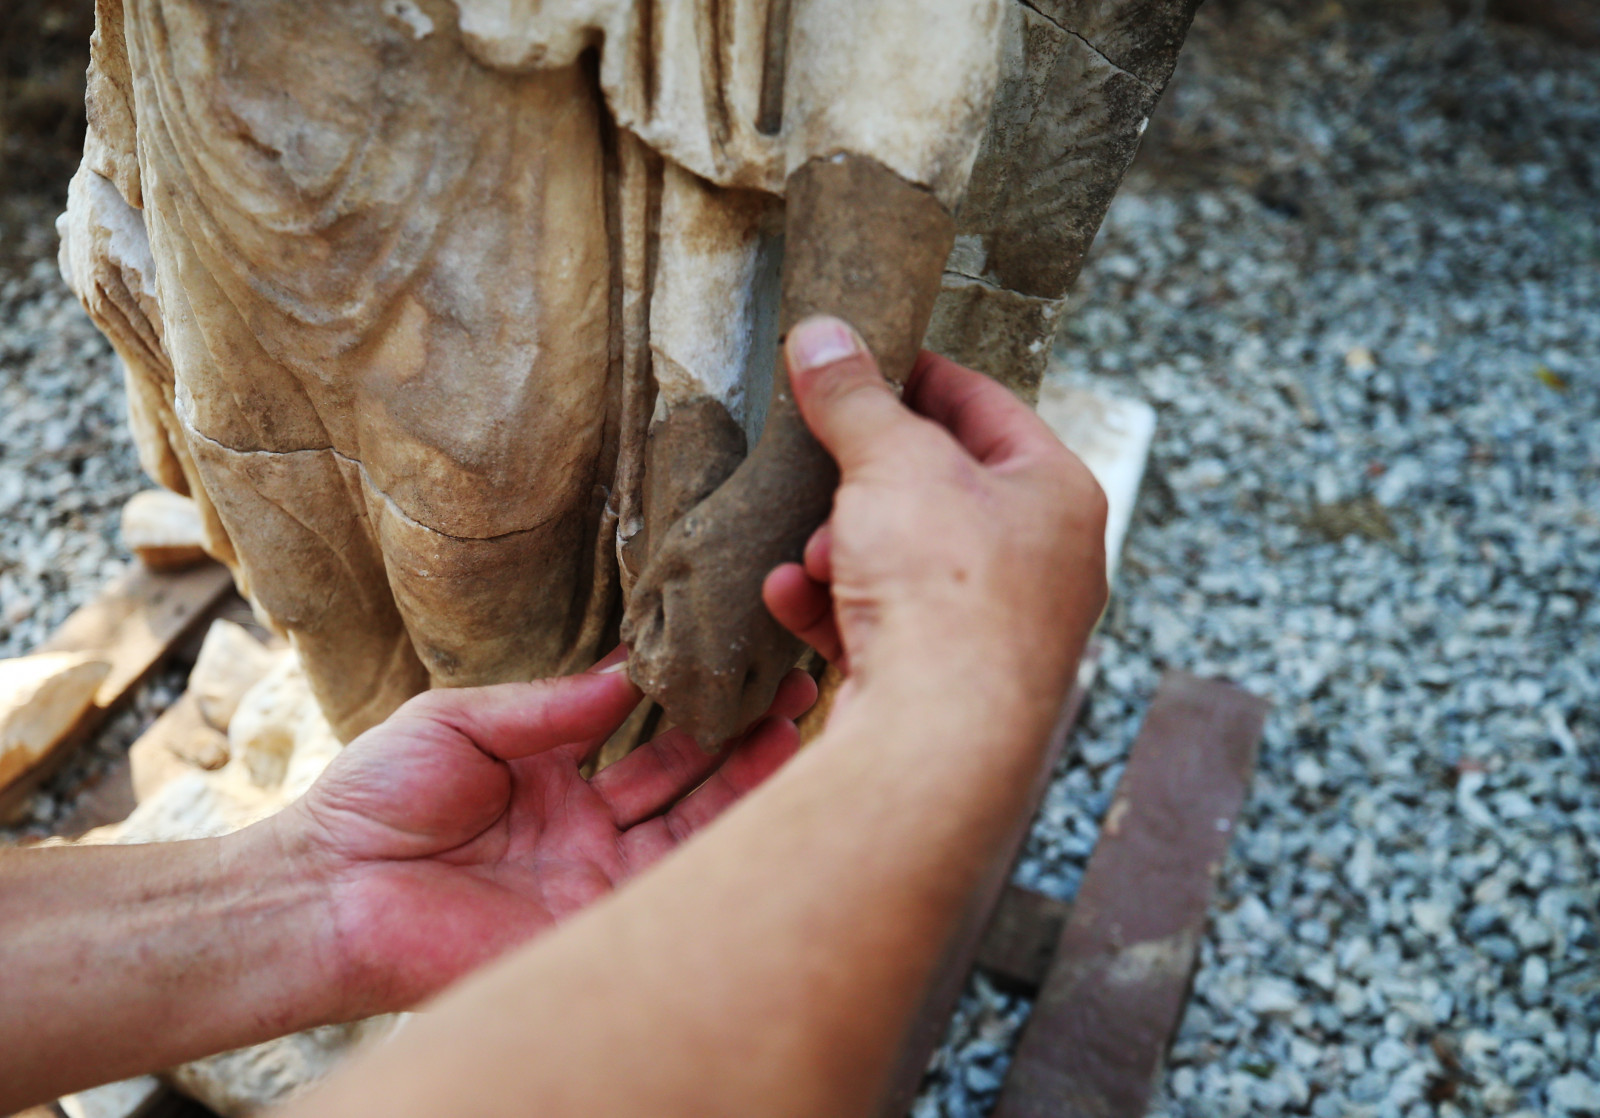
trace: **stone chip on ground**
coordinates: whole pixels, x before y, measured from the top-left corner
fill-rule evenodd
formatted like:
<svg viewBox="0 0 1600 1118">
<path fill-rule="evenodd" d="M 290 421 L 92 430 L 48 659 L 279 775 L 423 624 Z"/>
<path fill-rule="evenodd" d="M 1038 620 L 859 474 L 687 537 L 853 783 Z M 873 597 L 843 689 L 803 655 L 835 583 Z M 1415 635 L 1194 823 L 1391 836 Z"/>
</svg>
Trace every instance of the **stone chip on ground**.
<svg viewBox="0 0 1600 1118">
<path fill-rule="evenodd" d="M 5 787 L 35 764 L 73 731 L 94 700 L 94 696 L 111 668 L 108 661 L 86 653 L 51 652 L 0 661 L 0 788 Z"/>
<path fill-rule="evenodd" d="M 212 622 L 202 644 L 188 683 L 188 691 L 193 694 L 207 723 L 216 730 L 226 733 L 244 695 L 282 661 L 287 652 L 270 649 L 239 624 L 220 618 Z"/>
<path fill-rule="evenodd" d="M 121 517 L 121 533 L 123 542 L 146 566 L 157 571 L 183 570 L 209 560 L 204 545 L 204 535 L 200 513 L 190 498 L 161 488 L 137 493 L 124 506 Z"/>
</svg>

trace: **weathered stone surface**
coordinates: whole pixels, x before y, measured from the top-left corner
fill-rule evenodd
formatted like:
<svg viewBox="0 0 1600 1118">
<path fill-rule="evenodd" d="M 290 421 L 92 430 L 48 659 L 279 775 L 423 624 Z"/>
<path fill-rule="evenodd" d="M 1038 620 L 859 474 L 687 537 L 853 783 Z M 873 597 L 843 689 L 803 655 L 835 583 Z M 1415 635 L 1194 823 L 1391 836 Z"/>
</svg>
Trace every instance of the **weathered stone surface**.
<svg viewBox="0 0 1600 1118">
<path fill-rule="evenodd" d="M 141 1076 L 132 1079 L 120 1081 L 62 1098 L 59 1106 L 68 1118 L 136 1118 L 162 1091 L 161 1082 L 152 1076 Z"/>
<path fill-rule="evenodd" d="M 207 5 L 188 0 L 102 2 L 90 81 L 92 131 L 63 226 L 63 270 L 128 365 L 135 432 L 152 476 L 195 497 L 209 551 L 234 567 L 247 594 L 292 638 L 332 725 L 348 739 L 416 691 L 556 674 L 585 666 L 613 636 L 619 599 L 615 536 L 631 537 L 641 501 L 645 352 L 654 351 L 663 410 L 709 396 L 755 433 L 771 377 L 786 179 L 815 158 L 860 153 L 949 208 L 963 193 L 994 86 L 1000 6 L 993 0 L 958 0 L 929 11 L 843 0 L 660 10 L 640 3 L 343 5 L 323 11 L 309 39 L 300 4 Z"/>
<path fill-rule="evenodd" d="M 287 656 L 287 651 L 269 649 L 239 624 L 223 619 L 214 620 L 206 635 L 188 681 L 187 690 L 194 697 L 207 724 L 225 734 L 243 696 Z"/>
<path fill-rule="evenodd" d="M 284 804 L 301 795 L 341 746 L 319 708 L 298 658 L 286 655 L 242 697 L 229 723 L 228 736 L 231 756 L 254 787 L 278 794 Z"/>
<path fill-rule="evenodd" d="M 192 694 L 186 692 L 153 723 L 128 749 L 129 777 L 135 803 L 141 803 L 153 797 L 162 787 L 193 769 L 212 770 L 221 768 L 230 759 L 227 736 L 206 723 Z"/>
<path fill-rule="evenodd" d="M 927 348 L 997 379 L 1030 404 L 1035 404 L 1063 307 L 1063 302 L 1023 295 L 954 272 L 946 271 L 924 343 Z"/>
<path fill-rule="evenodd" d="M 380 1041 L 392 1033 L 404 1017 L 384 1016 L 344 1025 L 326 1026 L 184 1065 L 167 1073 L 167 1078 L 182 1092 L 201 1101 L 225 1118 L 245 1118 L 284 1102 L 324 1077 L 359 1044 Z"/>
<path fill-rule="evenodd" d="M 173 775 L 172 769 L 163 770 L 164 782 L 141 790 L 139 806 L 122 822 L 90 832 L 82 841 L 94 843 L 170 841 L 228 833 L 274 813 L 304 793 L 342 746 L 319 708 L 297 656 L 283 655 L 269 672 L 243 695 L 229 724 L 227 764 L 212 772 L 193 767 Z"/>
<path fill-rule="evenodd" d="M 93 703 L 96 692 L 110 670 L 109 662 L 89 653 L 50 652 L 0 661 L 0 789 L 6 786 L 32 766 L 69 733 Z"/>
<path fill-rule="evenodd" d="M 782 677 L 795 663 L 803 646 L 771 617 L 761 600 L 761 582 L 774 565 L 799 558 L 805 541 L 826 517 L 837 482 L 837 468 L 800 419 L 785 373 L 779 368 L 759 444 L 725 483 L 661 535 L 630 597 L 622 635 L 630 646 L 629 675 L 680 725 L 707 747 L 737 734 L 768 708 Z M 910 372 L 926 328 L 952 238 L 953 220 L 938 199 L 874 160 L 841 154 L 813 160 L 791 177 L 787 202 L 786 254 L 779 321 L 784 330 L 811 314 L 830 314 L 851 320 L 891 383 L 902 384 Z"/>
<path fill-rule="evenodd" d="M 607 1 L 334 6 L 307 39 L 302 7 L 286 2 L 208 5 L 189 0 L 102 2 L 90 78 L 91 132 L 63 228 L 62 268 L 127 365 L 135 433 L 148 471 L 194 501 L 202 540 L 295 646 L 334 730 L 348 739 L 424 687 L 476 685 L 577 670 L 613 638 L 622 591 L 670 532 L 644 532 L 646 493 L 675 510 L 730 464 L 724 439 L 689 446 L 717 461 L 657 455 L 694 485 L 656 477 L 644 447 L 651 401 L 663 432 L 678 409 L 720 405 L 751 439 L 766 427 L 782 285 L 799 291 L 808 269 L 843 267 L 860 241 L 908 268 L 873 195 L 842 196 L 795 224 L 786 201 L 811 166 L 857 159 L 961 221 L 949 270 L 998 289 L 994 295 L 950 280 L 930 340 L 1030 396 L 1054 329 L 1054 315 L 1135 147 L 1189 16 L 1189 0 L 1024 5 L 1016 0 L 959 0 L 929 8 L 851 0 L 755 0 L 719 10 Z M 645 659 L 693 660 L 757 637 L 762 610 L 717 608 L 667 621 Z M 921 333 L 876 329 L 904 309 L 881 283 L 838 303 L 896 370 Z M 704 718 L 686 705 L 708 679 L 742 689 L 728 663 L 693 674 L 644 668 L 676 721 L 723 732 L 733 717 Z M 745 584 L 761 573 L 718 569 L 790 549 L 717 545 L 714 532 L 674 561 L 707 585 Z M 732 535 L 793 536 L 786 504 L 750 502 Z M 798 457 L 745 471 L 817 473 Z"/>
<path fill-rule="evenodd" d="M 149 568 L 159 571 L 182 570 L 208 560 L 203 523 L 195 502 L 180 494 L 165 490 L 151 490 L 137 494 L 124 506 L 121 522 L 121 533 L 124 544 Z"/>
<path fill-rule="evenodd" d="M 125 56 L 104 59 L 107 75 L 126 70 L 133 128 L 95 137 L 66 233 L 73 282 L 98 320 L 158 386 L 139 398 L 156 420 L 135 430 L 168 448 L 186 484 L 216 509 L 219 557 L 236 559 L 248 589 L 298 645 L 341 734 L 355 734 L 429 683 L 477 683 L 559 673 L 597 653 L 599 626 L 582 624 L 586 613 L 610 608 L 587 587 L 613 578 L 593 542 L 603 517 L 595 490 L 610 477 L 609 259 L 599 98 L 579 65 L 509 79 L 471 63 L 450 20 L 422 38 L 375 7 L 331 10 L 308 51 L 294 5 L 251 5 L 251 34 L 222 36 L 223 12 L 174 0 L 148 0 L 100 13 L 121 32 Z M 140 166 L 139 197 L 107 198 L 106 163 Z M 112 301 L 118 283 L 145 299 Z"/>
<path fill-rule="evenodd" d="M 719 487 L 746 457 L 748 447 L 745 432 L 719 400 L 703 396 L 675 408 L 650 428 L 646 452 L 647 467 L 642 502 L 643 530 L 631 538 L 623 556 L 634 566 L 650 554 L 652 537 L 658 537 Z"/>
<path fill-rule="evenodd" d="M 1114 66 L 1090 46 L 1034 10 L 1015 1 L 1008 3 L 1002 42 L 1003 58 L 993 112 L 958 219 L 958 247 L 949 267 L 1024 295 L 1059 300 L 1073 284 L 1112 198 L 1134 155 L 1160 90 Z"/>
<path fill-rule="evenodd" d="M 1202 0 L 1122 0 L 1114 3 L 1103 0 L 1029 0 L 1031 5 L 1059 26 L 1079 37 L 1116 66 L 1159 90 L 1170 78 L 1180 49 Z"/>
<path fill-rule="evenodd" d="M 996 377 L 1032 403 L 1057 330 L 1063 301 L 1076 278 L 1170 74 L 1197 3 L 1193 0 L 1007 0 L 1001 38 L 1002 62 L 990 118 L 958 218 L 957 236 L 926 342 L 929 348 Z"/>
</svg>

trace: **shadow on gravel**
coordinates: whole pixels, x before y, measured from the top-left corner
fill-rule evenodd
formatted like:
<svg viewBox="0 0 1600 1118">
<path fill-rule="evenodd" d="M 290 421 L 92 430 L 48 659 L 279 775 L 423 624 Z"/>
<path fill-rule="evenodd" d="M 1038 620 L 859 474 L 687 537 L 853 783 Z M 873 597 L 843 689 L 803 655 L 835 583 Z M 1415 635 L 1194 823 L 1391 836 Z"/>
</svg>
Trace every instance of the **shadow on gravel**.
<svg viewBox="0 0 1600 1118">
<path fill-rule="evenodd" d="M 13 271 L 54 248 L 53 216 L 65 203 L 66 187 L 82 153 L 85 124 L 84 93 L 94 12 L 93 0 L 5 0 L 0 3 L 0 270 Z"/>
</svg>

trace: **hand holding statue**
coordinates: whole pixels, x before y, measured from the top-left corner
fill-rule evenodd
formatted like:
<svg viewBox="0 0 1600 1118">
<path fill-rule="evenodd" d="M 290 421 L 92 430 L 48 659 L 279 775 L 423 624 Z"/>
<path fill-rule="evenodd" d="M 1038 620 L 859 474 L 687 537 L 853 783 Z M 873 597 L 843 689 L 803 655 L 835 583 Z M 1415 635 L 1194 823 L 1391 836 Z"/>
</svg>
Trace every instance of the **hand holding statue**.
<svg viewBox="0 0 1600 1118">
<path fill-rule="evenodd" d="M 870 1090 L 903 1014 L 988 846 L 1011 815 L 1104 597 L 1104 498 L 1086 469 L 1021 402 L 990 380 L 925 352 L 899 401 L 852 330 L 836 319 L 808 319 L 790 332 L 785 348 L 797 406 L 842 475 L 830 518 L 795 562 L 769 573 L 763 595 L 775 618 L 847 672 L 824 734 L 793 765 L 797 717 L 816 697 L 810 678 L 791 672 L 764 719 L 714 755 L 673 729 L 588 780 L 581 767 L 640 701 L 617 651 L 584 674 L 546 681 L 427 692 L 351 743 L 300 802 L 232 836 L 178 843 L 0 853 L 0 971 L 12 977 L 0 1013 L 0 1111 L 312 1026 L 415 1005 L 500 954 L 500 969 L 445 996 L 436 1012 L 384 1048 L 390 1069 L 355 1080 L 358 1112 L 433 1113 L 467 1083 L 498 1089 L 479 1061 L 548 1092 L 583 1086 L 581 1112 L 661 1112 L 661 1099 L 710 1090 L 757 1093 L 720 1109 L 746 1113 L 780 1081 L 796 1102 L 822 1091 L 813 1113 L 833 1113 Z M 693 1069 L 755 1037 L 750 1022 L 782 1020 L 798 1048 L 765 1048 L 737 1082 L 701 1078 Z M 731 816 L 643 880 L 570 922 L 725 813 Z M 578 1064 L 651 1049 L 624 1080 Z M 824 1081 L 806 1070 L 846 1056 L 852 1072 Z M 534 1067 L 523 1057 L 567 1044 L 578 1054 Z M 701 1031 L 669 1036 L 663 1013 Z M 562 923 L 531 952 L 509 949 Z M 523 1055 L 507 1062 L 492 1051 L 503 1040 Z"/>
<path fill-rule="evenodd" d="M 839 464 L 841 477 L 830 520 L 810 538 L 802 562 L 781 565 L 766 578 L 764 601 L 778 620 L 848 674 L 834 709 L 844 707 L 871 679 L 894 675 L 989 694 L 991 710 L 1015 693 L 1038 718 L 1053 718 L 1082 645 L 1060 637 L 1099 615 L 1106 598 L 1104 549 L 1105 497 L 1091 473 L 1034 412 L 993 380 L 924 350 L 898 401 L 855 332 L 838 319 L 816 318 L 799 324 L 787 338 L 786 353 L 797 402 L 809 427 Z"/>
<path fill-rule="evenodd" d="M 291 858 L 327 888 L 326 919 L 350 1016 L 411 1006 L 466 972 L 603 896 L 668 853 L 778 768 L 800 744 L 794 721 L 816 698 L 815 683 L 799 670 L 785 680 L 767 718 L 717 752 L 706 752 L 681 730 L 669 730 L 588 780 L 580 769 L 638 704 L 641 696 L 623 671 L 625 650 L 619 648 L 587 673 L 548 681 L 424 693 L 346 747 L 306 796 L 269 821 Z"/>
</svg>

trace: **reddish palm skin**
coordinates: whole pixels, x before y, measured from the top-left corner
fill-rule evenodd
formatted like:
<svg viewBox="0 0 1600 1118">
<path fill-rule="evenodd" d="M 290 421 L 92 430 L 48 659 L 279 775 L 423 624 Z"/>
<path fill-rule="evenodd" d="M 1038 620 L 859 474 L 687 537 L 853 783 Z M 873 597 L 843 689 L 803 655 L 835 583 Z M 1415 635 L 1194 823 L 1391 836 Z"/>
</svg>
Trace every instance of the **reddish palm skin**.
<svg viewBox="0 0 1600 1118">
<path fill-rule="evenodd" d="M 685 734 L 671 730 L 590 780 L 579 767 L 627 716 L 641 697 L 624 673 L 599 670 L 619 660 L 620 649 L 590 673 L 552 681 L 427 693 L 349 745 L 305 797 L 273 820 L 283 843 L 327 889 L 325 940 L 341 977 L 348 1017 L 411 1007 L 455 979 L 605 895 L 660 858 L 778 768 L 799 745 L 792 719 L 810 706 L 816 688 L 802 672 L 787 678 L 767 718 L 716 754 L 706 754 Z"/>
</svg>

